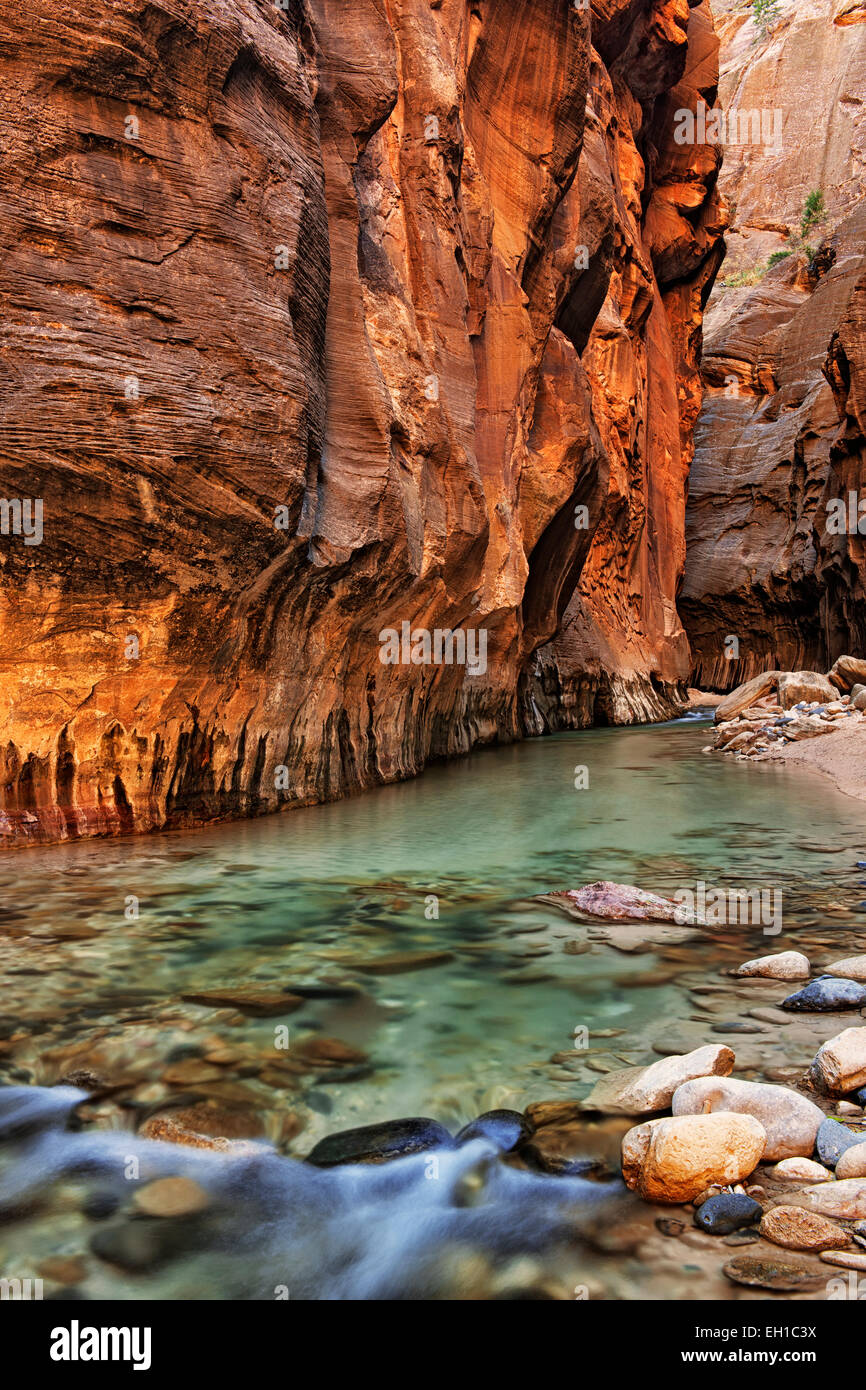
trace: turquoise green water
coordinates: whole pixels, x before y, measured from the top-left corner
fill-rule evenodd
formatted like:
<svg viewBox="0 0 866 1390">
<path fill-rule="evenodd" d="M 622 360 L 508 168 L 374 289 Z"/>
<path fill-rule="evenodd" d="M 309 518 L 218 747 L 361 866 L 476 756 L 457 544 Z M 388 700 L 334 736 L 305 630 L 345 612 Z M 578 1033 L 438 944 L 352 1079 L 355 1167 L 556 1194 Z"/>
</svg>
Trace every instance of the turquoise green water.
<svg viewBox="0 0 866 1390">
<path fill-rule="evenodd" d="M 476 754 L 429 770 L 420 779 L 328 806 L 191 833 L 25 851 L 0 860 L 0 1081 L 51 1087 L 75 1066 L 92 1067 L 114 1090 L 85 1108 L 87 1133 L 133 1130 L 144 1115 L 179 1105 L 214 1105 L 238 1119 L 237 1132 L 274 1142 L 283 1154 L 304 1155 L 326 1132 L 401 1115 L 426 1113 L 453 1129 L 488 1107 L 583 1096 L 603 1071 L 652 1058 L 651 1046 L 670 1025 L 696 1017 L 683 972 L 717 978 L 720 964 L 797 943 L 801 932 L 853 933 L 862 930 L 862 808 L 821 779 L 770 765 L 752 766 L 704 755 L 707 725 L 686 720 L 666 726 L 566 734 Z M 666 893 L 697 884 L 783 890 L 784 933 L 769 940 L 758 926 L 710 939 L 653 942 L 636 926 L 613 946 L 601 934 L 530 901 L 533 895 L 604 878 Z M 349 998 L 311 1000 L 284 1021 L 204 1009 L 181 998 L 187 992 L 241 986 L 287 989 L 298 983 L 352 986 Z M 363 1056 L 362 1065 L 283 1078 L 270 1075 L 268 1061 L 320 1037 L 337 1038 Z M 171 1065 L 221 1048 L 236 1052 L 213 1085 L 172 1080 Z M 380 957 L 422 951 L 451 953 L 433 968 L 383 975 L 366 971 Z M 574 1030 L 589 1031 L 590 1052 L 574 1055 Z M 289 1051 L 276 1053 L 275 1028 L 289 1026 Z M 13 1247 L 22 1259 L 27 1252 L 27 1225 Z M 40 1250 L 52 1239 L 49 1221 L 40 1230 Z M 588 772 L 588 787 L 574 786 L 579 767 Z M 139 916 L 124 915 L 134 895 Z"/>
<path fill-rule="evenodd" d="M 671 1002 L 665 985 L 630 988 L 629 977 L 647 972 L 648 958 L 601 950 L 571 957 L 561 949 L 576 929 L 557 913 L 525 905 L 532 895 L 605 877 L 666 894 L 695 883 L 782 888 L 786 927 L 816 921 L 816 911 L 843 892 L 856 913 L 859 895 L 852 869 L 862 846 L 861 807 L 820 779 L 766 765 L 757 768 L 702 754 L 706 725 L 684 722 L 655 728 L 605 729 L 526 742 L 431 768 L 422 778 L 334 804 L 185 835 L 31 850 L 0 861 L 0 891 L 7 929 L 29 933 L 0 939 L 0 963 L 6 971 L 5 997 L 37 1041 L 78 1036 L 122 1010 L 166 1012 L 189 990 L 255 983 L 288 987 L 296 980 L 363 983 L 363 1001 L 314 1002 L 290 1020 L 295 1035 L 309 1025 L 370 1051 L 378 1066 L 372 1083 L 329 1089 L 333 1127 L 362 1110 L 373 1119 L 420 1110 L 452 1123 L 482 1104 L 491 1086 L 538 1089 L 528 1069 L 569 1045 L 575 1026 L 639 1028 Z M 449 949 L 455 958 L 439 968 L 385 977 L 365 976 L 354 967 L 383 953 Z M 249 1021 L 239 1031 L 264 1040 L 274 1033 L 271 1021 Z M 93 931 L 88 939 L 59 942 L 56 929 Z M 758 929 L 749 936 L 749 948 L 776 948 Z M 140 900 L 138 920 L 123 916 L 129 894 Z M 574 788 L 577 766 L 588 769 L 588 788 Z"/>
</svg>

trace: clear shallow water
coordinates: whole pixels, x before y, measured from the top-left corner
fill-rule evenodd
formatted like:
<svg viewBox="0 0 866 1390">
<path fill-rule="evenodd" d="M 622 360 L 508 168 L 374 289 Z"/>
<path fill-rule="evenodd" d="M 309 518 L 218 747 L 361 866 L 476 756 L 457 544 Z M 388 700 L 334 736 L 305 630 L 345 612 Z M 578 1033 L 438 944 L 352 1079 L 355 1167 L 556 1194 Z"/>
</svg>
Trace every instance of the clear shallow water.
<svg viewBox="0 0 866 1390">
<path fill-rule="evenodd" d="M 90 1069 L 108 1084 L 79 1111 L 97 1153 L 112 1129 L 128 1147 L 132 1131 L 151 1113 L 211 1110 L 215 1130 L 272 1141 L 282 1153 L 304 1155 L 326 1132 L 401 1115 L 428 1114 L 454 1129 L 485 1108 L 583 1096 L 604 1070 L 653 1059 L 652 1046 L 674 1025 L 695 1019 L 695 979 L 717 979 L 720 966 L 824 932 L 843 951 L 863 925 L 862 808 L 817 777 L 768 765 L 755 767 L 703 755 L 707 727 L 686 721 L 654 728 L 598 730 L 527 742 L 432 768 L 420 779 L 332 805 L 193 833 L 24 851 L 0 860 L 0 1081 L 51 1087 L 76 1068 Z M 529 901 L 535 894 L 607 878 L 666 893 L 696 884 L 783 889 L 785 933 L 769 939 L 758 928 L 648 946 L 642 927 L 627 928 L 614 949 L 602 933 Z M 256 984 L 273 990 L 319 982 L 355 988 L 347 998 L 310 1000 L 288 1019 L 263 1019 L 183 1002 L 185 992 Z M 16 1259 L 83 1240 L 75 1216 L 67 1229 L 48 1211 L 9 1226 Z M 273 1068 L 322 1037 L 339 1040 L 353 1051 L 343 1067 Z M 380 957 L 423 950 L 451 953 L 433 968 L 384 975 L 367 973 Z M 472 1218 L 470 1242 L 477 1249 L 479 1224 L 501 1239 L 514 1198 L 503 1193 Z M 71 1137 L 51 1130 L 57 1153 L 42 1174 L 43 1155 L 29 1173 L 55 1199 Z M 265 1237 L 252 1217 L 244 1230 L 290 1265 L 298 1235 L 281 1223 Z M 297 1184 L 320 1183 L 328 1210 L 340 1208 L 347 1177 L 311 1177 L 307 1168 L 281 1200 L 297 1205 Z M 576 1181 L 523 1175 L 540 1213 Z M 374 1279 L 354 1294 L 325 1276 L 306 1285 L 317 1296 L 386 1296 Z M 218 1296 L 238 1274 L 215 1276 L 212 1264 L 199 1296 Z M 171 1150 L 158 1163 L 215 1165 L 214 1158 Z M 372 1212 L 395 1179 L 367 1174 Z M 172 1068 L 218 1055 L 197 1080 Z M 325 1228 L 306 1222 L 304 1262 Z M 574 1054 L 574 1029 L 590 1031 L 590 1050 Z M 290 1029 L 289 1052 L 275 1049 L 275 1026 Z M 452 1238 L 431 1214 L 430 1244 Z M 140 900 L 137 920 L 123 916 L 130 894 Z M 574 788 L 576 768 L 588 769 L 588 789 Z M 14 1185 L 23 1157 L 7 1158 Z"/>
</svg>

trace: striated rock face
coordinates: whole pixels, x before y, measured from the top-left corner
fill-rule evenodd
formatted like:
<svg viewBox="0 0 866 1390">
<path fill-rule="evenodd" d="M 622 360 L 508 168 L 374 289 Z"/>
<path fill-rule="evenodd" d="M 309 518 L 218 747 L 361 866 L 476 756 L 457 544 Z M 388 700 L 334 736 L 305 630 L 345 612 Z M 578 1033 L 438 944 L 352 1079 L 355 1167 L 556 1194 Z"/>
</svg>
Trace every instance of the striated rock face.
<svg viewBox="0 0 866 1390">
<path fill-rule="evenodd" d="M 673 32 L 638 82 L 630 57 L 613 65 L 613 91 L 605 69 L 594 68 L 587 128 L 579 175 L 582 190 L 581 229 L 597 220 L 599 203 L 610 205 L 614 224 L 611 281 L 582 357 L 605 458 L 607 482 L 599 523 L 556 639 L 539 648 L 530 668 L 526 717 L 529 729 L 574 727 L 665 718 L 682 707 L 689 666 L 688 643 L 677 612 L 676 597 L 685 565 L 684 510 L 694 426 L 702 398 L 699 368 L 703 307 L 723 254 L 726 213 L 715 187 L 722 153 L 713 144 L 679 144 L 671 138 L 678 112 L 716 99 L 719 46 L 707 5 L 690 10 L 686 62 L 674 86 L 670 86 Z M 644 137 L 635 135 L 634 96 L 651 112 Z M 612 114 L 620 138 L 602 144 L 597 127 L 609 127 Z"/>
<path fill-rule="evenodd" d="M 2 348 L 0 683 L 0 832 L 9 843 L 174 826 L 330 798 L 418 772 L 428 759 L 553 726 L 666 712 L 689 663 L 674 600 L 682 572 L 685 481 L 699 396 L 701 305 L 721 256 L 716 148 L 674 143 L 674 111 L 715 94 L 717 47 L 707 6 L 679 0 L 597 0 L 590 17 L 564 0 L 285 0 L 283 6 L 249 0 L 88 0 L 71 10 L 37 1 L 0 19 L 5 79 L 0 97 Z M 433 662 L 404 632 L 459 629 L 474 661 Z M 386 629 L 407 661 L 382 662 Z"/>
<path fill-rule="evenodd" d="M 866 344 L 866 106 L 866 4 L 843 0 L 781 0 L 780 17 L 761 40 L 745 0 L 713 0 L 723 48 L 720 99 L 727 112 L 739 112 L 738 136 L 750 111 L 763 112 L 767 140 L 728 141 L 720 186 L 736 209 L 723 276 L 709 304 L 705 326 L 704 403 L 696 430 L 687 519 L 688 562 L 679 607 L 692 644 L 694 683 L 718 690 L 731 689 L 766 668 L 827 670 L 840 653 L 866 651 L 866 557 L 855 510 L 865 480 L 863 373 Z M 825 215 L 800 230 L 808 196 L 823 195 Z M 837 525 L 836 505 L 848 512 L 853 491 L 855 524 Z M 768 269 L 770 256 L 783 253 L 787 256 Z"/>
</svg>

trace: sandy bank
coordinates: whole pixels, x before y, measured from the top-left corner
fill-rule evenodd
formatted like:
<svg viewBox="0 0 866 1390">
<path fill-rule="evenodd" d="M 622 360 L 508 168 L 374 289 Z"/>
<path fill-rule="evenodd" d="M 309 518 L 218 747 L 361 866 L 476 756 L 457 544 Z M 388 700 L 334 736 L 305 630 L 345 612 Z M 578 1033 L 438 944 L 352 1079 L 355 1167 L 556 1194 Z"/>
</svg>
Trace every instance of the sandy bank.
<svg viewBox="0 0 866 1390">
<path fill-rule="evenodd" d="M 866 801 L 866 726 L 860 724 L 850 729 L 846 729 L 814 739 L 776 748 L 764 755 L 762 760 L 782 761 L 788 764 L 804 766 L 827 775 L 843 793 Z"/>
</svg>

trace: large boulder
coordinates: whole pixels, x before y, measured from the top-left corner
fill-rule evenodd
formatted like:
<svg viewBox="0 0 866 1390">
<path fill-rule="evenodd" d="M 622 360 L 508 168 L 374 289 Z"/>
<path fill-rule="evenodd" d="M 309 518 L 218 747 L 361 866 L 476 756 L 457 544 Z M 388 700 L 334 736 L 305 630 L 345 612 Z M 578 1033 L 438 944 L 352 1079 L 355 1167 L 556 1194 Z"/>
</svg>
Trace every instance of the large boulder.
<svg viewBox="0 0 866 1390">
<path fill-rule="evenodd" d="M 866 683 L 866 660 L 846 655 L 838 658 L 828 674 L 828 681 L 844 693 L 850 691 L 855 684 Z"/>
<path fill-rule="evenodd" d="M 757 1119 L 766 1131 L 766 1143 L 762 1158 L 767 1161 L 777 1161 L 790 1158 L 811 1158 L 819 1128 L 824 1118 L 823 1112 L 809 1099 L 783 1086 L 745 1081 L 727 1077 L 707 1077 L 687 1082 L 678 1088 L 671 1101 L 674 1116 L 724 1112 L 750 1115 Z"/>
<path fill-rule="evenodd" d="M 777 670 L 771 670 L 754 677 L 738 687 L 723 699 L 717 707 L 714 716 L 714 723 L 720 723 L 734 718 L 763 696 L 776 689 L 781 672 Z"/>
<path fill-rule="evenodd" d="M 712 1184 L 730 1185 L 741 1181 L 752 1173 L 760 1160 L 766 1145 L 766 1130 L 754 1116 L 726 1113 L 716 1113 L 663 1118 L 649 1121 L 630 1131 L 623 1140 L 623 1176 L 627 1184 L 647 1200 L 672 1204 L 689 1202 Z"/>
<path fill-rule="evenodd" d="M 866 1085 L 866 1027 L 853 1027 L 845 1030 L 823 1044 L 812 1063 L 810 1074 L 812 1082 L 819 1091 L 834 1097 L 843 1097 Z"/>
<path fill-rule="evenodd" d="M 778 681 L 778 692 L 779 702 L 786 710 L 802 701 L 811 702 L 829 702 L 838 698 L 838 691 L 826 676 L 811 671 L 781 672 Z"/>
<path fill-rule="evenodd" d="M 640 1071 L 630 1068 L 607 1075 L 598 1082 L 584 1102 L 584 1108 L 635 1115 L 648 1114 L 668 1108 L 677 1089 L 685 1082 L 698 1077 L 729 1076 L 735 1062 L 735 1054 L 726 1045 L 705 1045 L 687 1054 L 668 1056 Z"/>
</svg>

